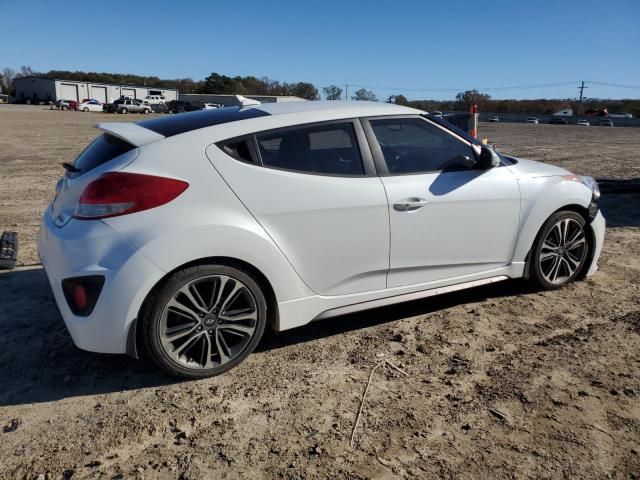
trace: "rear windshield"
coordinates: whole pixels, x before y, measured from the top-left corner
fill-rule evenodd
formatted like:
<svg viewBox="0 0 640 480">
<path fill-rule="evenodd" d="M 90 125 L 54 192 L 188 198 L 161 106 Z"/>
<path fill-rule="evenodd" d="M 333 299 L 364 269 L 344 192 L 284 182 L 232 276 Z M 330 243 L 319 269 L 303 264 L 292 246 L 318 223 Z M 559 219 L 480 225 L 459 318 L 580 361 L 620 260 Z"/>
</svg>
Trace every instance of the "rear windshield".
<svg viewBox="0 0 640 480">
<path fill-rule="evenodd" d="M 128 152 L 136 147 L 112 135 L 105 133 L 92 142 L 74 161 L 73 166 L 79 171 L 74 173 L 77 175 L 87 172 L 122 154 Z"/>
</svg>

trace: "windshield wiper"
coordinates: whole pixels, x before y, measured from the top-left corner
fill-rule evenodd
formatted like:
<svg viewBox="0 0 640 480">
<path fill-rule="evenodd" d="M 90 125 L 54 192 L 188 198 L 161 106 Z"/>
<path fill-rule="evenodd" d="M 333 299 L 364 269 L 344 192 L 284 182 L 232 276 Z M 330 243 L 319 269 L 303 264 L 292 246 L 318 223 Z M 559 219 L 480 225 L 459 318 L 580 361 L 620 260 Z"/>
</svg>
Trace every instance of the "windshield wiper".
<svg viewBox="0 0 640 480">
<path fill-rule="evenodd" d="M 78 173 L 82 171 L 73 165 L 67 162 L 65 162 L 61 164 L 65 169 L 67 172 L 74 173 Z"/>
</svg>

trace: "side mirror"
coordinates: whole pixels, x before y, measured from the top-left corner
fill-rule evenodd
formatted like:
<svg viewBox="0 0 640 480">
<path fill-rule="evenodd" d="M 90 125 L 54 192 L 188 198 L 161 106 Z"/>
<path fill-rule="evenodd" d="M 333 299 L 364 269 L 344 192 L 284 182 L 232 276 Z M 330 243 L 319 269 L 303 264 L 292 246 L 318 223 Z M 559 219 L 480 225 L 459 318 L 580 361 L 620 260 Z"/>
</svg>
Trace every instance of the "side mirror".
<svg viewBox="0 0 640 480">
<path fill-rule="evenodd" d="M 477 167 L 484 170 L 500 166 L 500 158 L 496 152 L 491 148 L 485 145 L 481 147 L 480 153 L 478 158 Z"/>
</svg>

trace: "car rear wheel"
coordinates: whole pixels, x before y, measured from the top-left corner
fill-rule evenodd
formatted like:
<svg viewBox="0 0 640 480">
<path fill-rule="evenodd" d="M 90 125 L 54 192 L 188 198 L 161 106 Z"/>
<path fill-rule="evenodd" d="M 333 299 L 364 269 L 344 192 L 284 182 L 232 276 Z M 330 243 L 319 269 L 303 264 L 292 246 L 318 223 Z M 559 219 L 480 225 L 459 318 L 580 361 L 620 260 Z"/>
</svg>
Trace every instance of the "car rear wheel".
<svg viewBox="0 0 640 480">
<path fill-rule="evenodd" d="M 123 108 L 118 111 L 122 114 L 126 114 L 128 113 L 128 109 L 127 108 Z"/>
<path fill-rule="evenodd" d="M 533 281 L 543 288 L 551 290 L 560 288 L 572 281 L 580 274 L 588 257 L 589 249 L 585 219 L 577 213 L 572 211 L 559 211 L 550 217 L 542 227 L 532 251 L 531 276 Z"/>
<path fill-rule="evenodd" d="M 88 107 L 84 107 L 83 110 L 83 112 L 89 112 L 89 111 Z"/>
<path fill-rule="evenodd" d="M 172 375 L 187 378 L 205 378 L 226 372 L 244 360 L 255 348 L 263 334 L 267 316 L 267 305 L 265 297 L 258 283 L 244 270 L 223 265 L 200 265 L 179 271 L 172 275 L 162 288 L 147 301 L 142 317 L 142 333 L 145 346 L 151 357 L 162 369 Z"/>
</svg>

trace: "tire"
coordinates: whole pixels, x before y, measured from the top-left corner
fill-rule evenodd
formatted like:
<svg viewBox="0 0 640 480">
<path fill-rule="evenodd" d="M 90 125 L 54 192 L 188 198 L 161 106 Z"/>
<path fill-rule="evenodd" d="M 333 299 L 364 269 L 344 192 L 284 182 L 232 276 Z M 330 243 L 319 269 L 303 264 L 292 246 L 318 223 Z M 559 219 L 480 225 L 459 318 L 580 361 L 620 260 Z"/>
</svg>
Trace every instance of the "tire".
<svg viewBox="0 0 640 480">
<path fill-rule="evenodd" d="M 127 114 L 128 113 L 128 109 L 127 108 L 124 108 L 120 109 L 119 113 L 123 114 Z"/>
<path fill-rule="evenodd" d="M 155 292 L 146 301 L 141 316 L 141 329 L 142 341 L 148 354 L 161 369 L 173 376 L 194 379 L 210 377 L 224 373 L 239 364 L 255 349 L 263 334 L 267 320 L 267 302 L 261 288 L 251 275 L 241 269 L 223 265 L 210 264 L 191 267 L 176 272 Z"/>
<path fill-rule="evenodd" d="M 84 109 L 83 107 L 83 112 L 89 112 L 89 110 L 86 106 Z"/>
<path fill-rule="evenodd" d="M 64 111 L 68 110 L 69 108 L 67 106 L 63 106 L 60 108 Z"/>
<path fill-rule="evenodd" d="M 554 213 L 545 223 L 538 234 L 531 252 L 531 280 L 538 286 L 550 291 L 561 288 L 576 279 L 582 271 L 589 256 L 590 245 L 587 229 L 587 223 L 583 217 L 574 211 L 565 210 Z"/>
<path fill-rule="evenodd" d="M 142 114 L 146 115 L 150 113 L 150 110 L 148 109 L 144 109 L 142 112 Z"/>
</svg>

